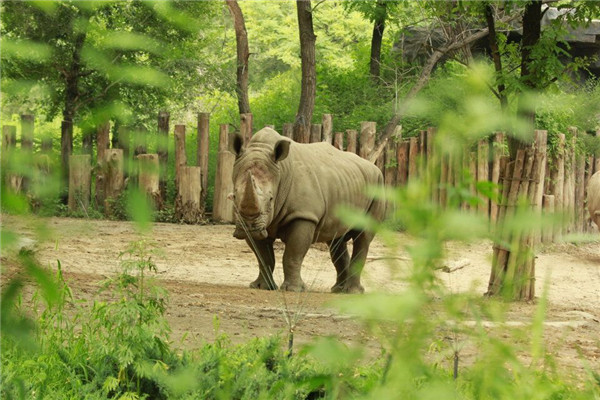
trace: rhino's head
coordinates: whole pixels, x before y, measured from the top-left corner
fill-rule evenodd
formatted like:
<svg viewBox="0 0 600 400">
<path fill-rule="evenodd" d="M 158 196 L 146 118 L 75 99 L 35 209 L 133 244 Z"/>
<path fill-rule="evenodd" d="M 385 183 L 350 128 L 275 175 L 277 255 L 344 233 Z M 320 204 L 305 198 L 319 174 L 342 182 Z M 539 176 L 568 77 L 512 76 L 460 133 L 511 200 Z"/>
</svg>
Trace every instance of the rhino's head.
<svg viewBox="0 0 600 400">
<path fill-rule="evenodd" d="M 264 239 L 268 236 L 267 229 L 273 219 L 275 204 L 280 182 L 280 162 L 286 158 L 289 152 L 290 141 L 286 139 L 280 140 L 274 144 L 262 143 L 254 143 L 244 150 L 242 136 L 234 136 L 233 149 L 236 155 L 233 172 L 233 180 L 234 188 L 233 195 L 234 209 L 237 216 L 236 229 L 234 233 L 235 238 L 243 239 L 250 236 L 255 239 Z"/>
</svg>

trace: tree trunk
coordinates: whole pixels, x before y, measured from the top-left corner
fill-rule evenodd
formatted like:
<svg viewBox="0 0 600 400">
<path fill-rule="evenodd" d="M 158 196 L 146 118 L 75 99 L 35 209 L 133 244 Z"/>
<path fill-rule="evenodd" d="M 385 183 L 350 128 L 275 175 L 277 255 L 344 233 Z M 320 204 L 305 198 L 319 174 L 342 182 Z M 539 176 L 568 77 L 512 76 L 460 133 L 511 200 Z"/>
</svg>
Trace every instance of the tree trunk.
<svg viewBox="0 0 600 400">
<path fill-rule="evenodd" d="M 294 140 L 303 143 L 309 143 L 310 125 L 314 108 L 316 89 L 315 42 L 316 44 L 316 37 L 313 29 L 312 12 L 310 0 L 296 0 L 300 42 L 302 73 L 301 94 L 299 106 L 294 125 Z"/>
<path fill-rule="evenodd" d="M 370 67 L 370 75 L 373 81 L 378 82 L 380 76 L 381 50 L 383 35 L 385 27 L 385 23 L 387 15 L 387 11 L 385 2 L 381 0 L 378 0 L 376 6 L 373 31 L 371 44 Z"/>
<path fill-rule="evenodd" d="M 488 41 L 490 47 L 492 59 L 494 63 L 496 75 L 497 87 L 498 92 L 497 94 L 503 111 L 507 110 L 508 103 L 505 91 L 505 86 L 502 80 L 502 62 L 498 47 L 493 9 L 490 4 L 485 4 L 485 13 L 487 25 L 489 30 Z"/>
<path fill-rule="evenodd" d="M 532 53 L 533 48 L 539 41 L 541 34 L 542 0 L 532 0 L 526 5 L 522 20 L 523 34 L 521 44 L 521 80 L 524 86 L 530 90 L 534 91 L 537 87 L 536 71 L 532 67 L 533 62 Z M 527 121 L 532 129 L 534 129 L 535 117 L 535 109 L 532 109 L 531 104 L 527 104 L 526 96 L 522 93 L 518 100 L 518 114 Z M 515 158 L 517 149 L 524 149 L 528 144 L 520 141 L 513 136 L 508 136 L 508 143 L 511 160 Z"/>
<path fill-rule="evenodd" d="M 248 62 L 250 53 L 249 52 L 248 39 L 243 14 L 236 0 L 225 0 L 233 19 L 236 37 L 237 57 L 237 85 L 236 90 L 238 98 L 239 114 L 250 113 L 250 109 L 248 93 Z"/>
</svg>

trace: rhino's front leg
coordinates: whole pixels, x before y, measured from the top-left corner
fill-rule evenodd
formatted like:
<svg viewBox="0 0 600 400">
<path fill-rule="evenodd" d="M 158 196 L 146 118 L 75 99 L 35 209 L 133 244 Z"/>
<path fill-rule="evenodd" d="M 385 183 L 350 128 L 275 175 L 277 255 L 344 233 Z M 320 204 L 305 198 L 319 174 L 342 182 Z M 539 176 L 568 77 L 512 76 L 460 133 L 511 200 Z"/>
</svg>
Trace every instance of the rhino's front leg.
<svg viewBox="0 0 600 400">
<path fill-rule="evenodd" d="M 254 252 L 259 264 L 259 274 L 257 279 L 249 284 L 251 288 L 270 290 L 276 290 L 277 286 L 274 280 L 273 275 L 275 264 L 275 260 L 273 246 L 274 240 L 269 238 L 262 240 L 253 239 L 253 240 L 246 239 L 247 243 Z"/>
<path fill-rule="evenodd" d="M 285 234 L 282 238 L 285 243 L 285 248 L 283 258 L 284 281 L 281 287 L 282 290 L 293 291 L 304 291 L 306 287 L 301 277 L 301 268 L 303 260 L 312 242 L 316 225 L 310 221 L 302 220 L 296 220 L 287 227 Z"/>
</svg>

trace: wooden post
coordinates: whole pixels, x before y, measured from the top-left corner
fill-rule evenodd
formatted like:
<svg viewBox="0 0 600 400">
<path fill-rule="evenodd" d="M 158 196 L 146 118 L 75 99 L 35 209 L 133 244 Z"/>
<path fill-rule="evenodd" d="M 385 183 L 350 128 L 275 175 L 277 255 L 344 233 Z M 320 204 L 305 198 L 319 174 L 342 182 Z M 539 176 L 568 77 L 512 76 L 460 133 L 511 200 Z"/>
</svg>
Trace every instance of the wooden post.
<svg viewBox="0 0 600 400">
<path fill-rule="evenodd" d="M 288 137 L 288 138 L 292 139 L 293 135 L 293 124 L 291 123 L 284 123 L 283 126 L 282 132 L 283 136 Z"/>
<path fill-rule="evenodd" d="M 204 210 L 206 203 L 206 197 L 208 190 L 208 176 L 209 154 L 209 127 L 210 113 L 199 113 L 198 120 L 198 128 L 197 133 L 198 137 L 197 150 L 197 164 L 195 164 L 201 168 L 201 184 L 202 192 L 200 201 L 202 210 Z"/>
<path fill-rule="evenodd" d="M 136 160 L 138 155 L 147 153 L 147 130 L 142 127 L 136 127 L 132 133 L 133 139 L 133 149 L 134 147 L 133 156 Z"/>
<path fill-rule="evenodd" d="M 96 183 L 95 188 L 96 192 L 95 197 L 97 207 L 103 207 L 106 196 L 105 194 L 106 166 L 106 153 L 109 148 L 110 139 L 109 135 L 110 131 L 110 122 L 106 121 L 105 123 L 100 124 L 97 128 L 96 141 L 97 139 L 97 164 L 98 166 L 96 176 Z"/>
<path fill-rule="evenodd" d="M 384 163 L 384 182 L 386 186 L 390 187 L 395 185 L 396 181 L 397 164 L 396 163 L 397 146 L 398 144 L 394 141 L 390 141 L 387 146 L 385 153 L 383 155 L 385 156 Z"/>
<path fill-rule="evenodd" d="M 52 152 L 53 144 L 53 138 L 50 136 L 46 136 L 41 138 L 41 152 L 48 155 Z"/>
<path fill-rule="evenodd" d="M 165 111 L 160 111 L 158 114 L 158 124 L 157 151 L 159 159 L 160 176 L 159 185 L 160 194 L 162 202 L 166 202 L 167 192 L 168 145 L 169 125 L 170 113 Z"/>
<path fill-rule="evenodd" d="M 16 146 L 16 126 L 12 125 L 3 125 L 2 147 L 3 151 L 8 151 Z"/>
<path fill-rule="evenodd" d="M 409 184 L 411 180 L 416 178 L 418 173 L 418 166 L 419 148 L 418 137 L 411 137 L 409 140 L 409 150 L 408 173 L 408 177 L 407 181 Z"/>
<path fill-rule="evenodd" d="M 426 130 L 421 130 L 419 134 L 419 152 L 421 156 L 421 159 L 425 164 L 427 160 L 427 148 L 428 144 L 427 139 L 428 139 L 427 132 Z"/>
<path fill-rule="evenodd" d="M 69 158 L 72 153 L 73 145 L 73 130 L 72 121 L 62 121 L 61 126 L 61 175 L 63 183 L 62 187 L 68 186 L 69 178 Z M 63 201 L 65 200 L 63 195 Z M 68 196 L 66 200 L 68 201 Z"/>
<path fill-rule="evenodd" d="M 10 188 L 13 193 L 18 193 L 21 191 L 22 181 L 22 177 L 9 171 L 14 170 L 13 162 L 15 162 L 13 157 L 16 144 L 16 126 L 12 125 L 3 125 L 2 150 L 2 168 L 6 171 L 5 178 L 6 187 Z"/>
<path fill-rule="evenodd" d="M 196 166 L 181 166 L 180 175 L 178 183 L 178 193 L 175 205 L 175 217 L 179 220 L 183 222 L 192 224 L 202 222 L 203 211 L 201 205 L 201 168 Z"/>
<path fill-rule="evenodd" d="M 219 146 L 215 182 L 213 206 L 213 219 L 217 221 L 230 223 L 234 222 L 234 213 L 233 202 L 228 199 L 228 195 L 233 192 L 233 183 L 232 178 L 235 155 L 228 150 L 229 143 L 229 138 L 228 125 L 224 124 L 220 125 Z"/>
<path fill-rule="evenodd" d="M 108 149 L 105 154 L 105 195 L 104 206 L 106 215 L 108 216 L 112 215 L 111 202 L 116 200 L 119 196 L 123 189 L 124 183 L 124 174 L 123 149 Z"/>
<path fill-rule="evenodd" d="M 122 125 L 118 126 L 118 147 L 123 150 L 123 160 L 124 176 L 127 177 L 129 176 L 130 168 L 130 150 L 131 136 L 129 127 Z"/>
<path fill-rule="evenodd" d="M 70 162 L 69 179 L 68 207 L 71 212 L 80 209 L 86 213 L 89 206 L 91 183 L 91 155 L 87 154 L 83 155 L 72 155 L 68 158 Z"/>
<path fill-rule="evenodd" d="M 174 135 L 175 145 L 175 182 L 178 191 L 182 168 L 187 165 L 187 157 L 185 147 L 185 125 L 175 125 Z"/>
<path fill-rule="evenodd" d="M 332 143 L 332 127 L 333 129 L 332 120 L 332 114 L 323 114 L 322 119 L 322 139 L 323 141 L 328 143 Z"/>
<path fill-rule="evenodd" d="M 577 230 L 579 232 L 584 232 L 585 230 L 586 213 L 585 200 L 585 170 L 586 160 L 583 155 L 578 155 L 576 163 L 576 188 L 575 195 Z"/>
<path fill-rule="evenodd" d="M 160 175 L 159 158 L 158 154 L 141 154 L 137 156 L 139 173 L 138 180 L 139 189 L 149 198 L 150 198 L 155 208 L 160 210 L 162 207 L 162 200 L 160 196 L 159 179 Z"/>
<path fill-rule="evenodd" d="M 436 129 L 432 127 L 428 127 L 427 132 L 427 144 L 426 148 L 427 156 L 427 162 L 430 163 L 432 162 L 434 153 L 434 137 L 436 130 Z"/>
<path fill-rule="evenodd" d="M 499 132 L 494 135 L 492 146 L 492 166 L 491 181 L 493 185 L 497 188 L 500 182 L 500 159 L 503 154 L 504 138 L 504 134 L 501 132 Z M 495 196 L 491 199 L 490 206 L 490 218 L 492 222 L 496 221 L 498 210 L 498 206 L 497 197 Z"/>
<path fill-rule="evenodd" d="M 553 216 L 555 211 L 554 195 L 543 195 L 543 202 L 542 206 L 543 210 L 543 214 L 546 216 Z M 542 230 L 542 243 L 552 243 L 554 240 L 554 228 L 546 228 Z"/>
<path fill-rule="evenodd" d="M 347 144 L 346 147 L 346 151 L 357 154 L 357 131 L 355 130 L 347 130 L 346 133 Z"/>
<path fill-rule="evenodd" d="M 320 124 L 311 124 L 310 139 L 310 143 L 314 143 L 321 142 L 321 133 L 322 125 Z"/>
<path fill-rule="evenodd" d="M 343 151 L 343 133 L 341 132 L 336 132 L 334 136 L 333 142 L 333 146 L 337 148 L 338 149 Z"/>
<path fill-rule="evenodd" d="M 404 185 L 407 183 L 408 175 L 408 163 L 409 147 L 410 143 L 408 140 L 404 140 L 399 142 L 397 148 L 397 153 L 396 158 L 397 162 L 396 185 Z"/>
<path fill-rule="evenodd" d="M 489 179 L 489 145 L 487 139 L 482 139 L 478 141 L 477 162 L 477 182 L 487 182 Z M 480 203 L 478 209 L 481 214 L 488 216 L 489 214 L 489 199 L 483 195 L 479 195 Z"/>
<path fill-rule="evenodd" d="M 450 154 L 442 154 L 440 161 L 441 165 L 440 170 L 440 176 L 439 183 L 440 181 L 439 190 L 439 203 L 441 207 L 446 208 L 447 204 L 447 188 L 449 184 L 450 162 Z"/>
<path fill-rule="evenodd" d="M 469 171 L 471 178 L 470 191 L 472 196 L 476 197 L 477 195 L 476 183 L 478 178 L 477 175 L 477 152 L 471 150 L 468 154 L 468 163 Z M 474 205 L 469 207 L 474 211 L 476 211 Z"/>
<path fill-rule="evenodd" d="M 34 127 L 34 115 L 25 114 L 21 116 L 21 151 L 25 150 L 31 152 L 33 151 Z"/>
<path fill-rule="evenodd" d="M 365 159 L 369 159 L 372 152 L 375 146 L 376 122 L 366 121 L 361 122 L 360 137 L 359 152 L 359 156 Z"/>
<path fill-rule="evenodd" d="M 253 133 L 253 117 L 252 113 L 240 113 L 240 133 L 243 139 L 244 145 L 247 145 L 251 138 Z"/>
</svg>

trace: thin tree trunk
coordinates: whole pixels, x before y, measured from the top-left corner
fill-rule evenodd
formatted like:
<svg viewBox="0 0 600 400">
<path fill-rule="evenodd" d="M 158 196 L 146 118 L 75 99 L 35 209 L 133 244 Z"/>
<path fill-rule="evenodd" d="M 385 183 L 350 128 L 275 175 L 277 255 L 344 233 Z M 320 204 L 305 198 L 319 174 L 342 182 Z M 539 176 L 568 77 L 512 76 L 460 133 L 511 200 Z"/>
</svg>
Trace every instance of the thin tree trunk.
<svg viewBox="0 0 600 400">
<path fill-rule="evenodd" d="M 533 47 L 539 41 L 541 34 L 542 0 L 532 0 L 526 5 L 522 20 L 523 34 L 521 44 L 521 80 L 524 86 L 531 90 L 535 90 L 537 86 L 537 81 L 534 70 L 532 68 L 533 61 L 532 54 Z M 534 129 L 535 117 L 535 109 L 531 109 L 531 105 L 526 104 L 526 97 L 522 93 L 518 101 L 518 114 L 528 122 L 532 129 Z M 512 136 L 508 136 L 508 143 L 511 160 L 514 159 L 517 150 L 524 148 L 529 145 L 522 142 Z"/>
<path fill-rule="evenodd" d="M 249 50 L 247 32 L 243 14 L 236 0 L 225 0 L 233 19 L 236 36 L 237 58 L 237 85 L 236 90 L 238 98 L 238 106 L 240 114 L 247 113 L 251 113 L 250 109 L 248 93 L 248 70 Z"/>
<path fill-rule="evenodd" d="M 502 75 L 503 71 L 502 66 L 502 62 L 498 47 L 493 9 L 490 4 L 486 4 L 485 9 L 485 13 L 488 30 L 489 30 L 488 41 L 490 47 L 492 59 L 493 60 L 496 74 L 498 96 L 503 112 L 507 109 L 508 104 L 505 90 L 505 86 L 502 80 Z"/>
<path fill-rule="evenodd" d="M 307 143 L 309 139 L 310 125 L 314 108 L 316 89 L 316 75 L 315 52 L 316 37 L 313 28 L 312 12 L 310 0 L 296 0 L 300 42 L 302 73 L 301 96 L 298 111 L 295 118 L 293 138 L 297 141 Z"/>
<path fill-rule="evenodd" d="M 387 14 L 387 10 L 385 2 L 381 0 L 378 0 L 376 5 L 374 25 L 371 44 L 370 67 L 370 76 L 375 82 L 379 81 L 380 74 L 381 54 L 381 49 L 383 36 Z"/>
</svg>

